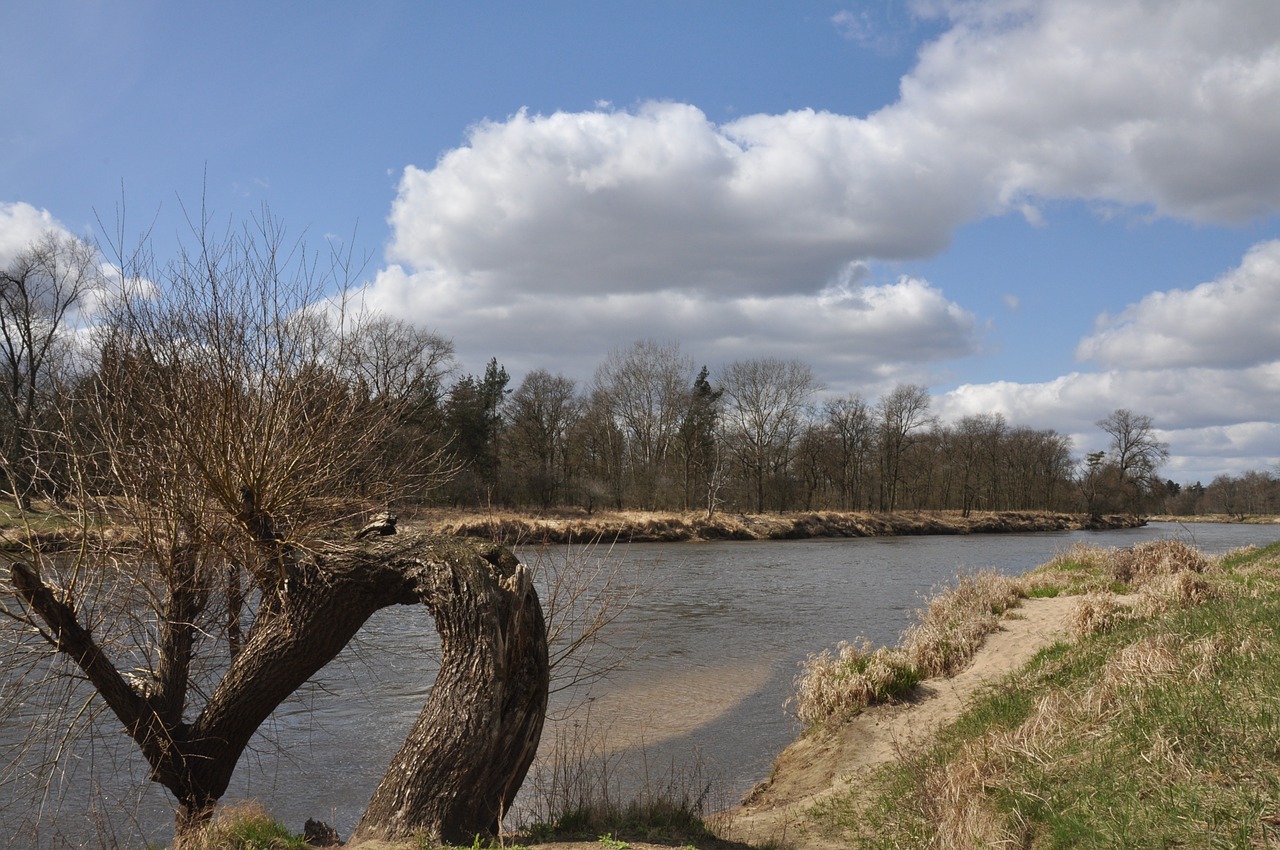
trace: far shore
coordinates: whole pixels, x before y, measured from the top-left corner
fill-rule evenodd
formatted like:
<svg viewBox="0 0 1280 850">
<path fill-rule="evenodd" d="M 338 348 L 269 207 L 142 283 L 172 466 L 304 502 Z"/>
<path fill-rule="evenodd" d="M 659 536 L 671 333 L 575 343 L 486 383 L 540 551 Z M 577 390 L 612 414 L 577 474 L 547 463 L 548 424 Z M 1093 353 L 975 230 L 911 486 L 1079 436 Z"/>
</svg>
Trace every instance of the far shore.
<svg viewBox="0 0 1280 850">
<path fill-rule="evenodd" d="M 1150 522 L 1280 524 L 1280 517 L 1213 515 L 1194 516 L 1111 514 L 1099 516 L 1038 511 L 974 511 L 966 515 L 959 511 L 930 511 L 860 512 L 823 510 L 752 514 L 721 510 L 708 517 L 704 511 L 614 511 L 558 510 L 542 512 L 495 509 L 491 511 L 450 508 L 401 508 L 399 530 L 492 541 L 507 545 L 793 540 L 799 539 L 1052 532 L 1079 530 L 1110 530 L 1140 527 Z M 0 551 L 19 551 L 33 545 L 48 550 L 73 545 L 78 536 L 58 510 L 43 506 L 21 515 L 0 506 Z M 119 542 L 130 536 L 123 528 L 113 528 L 105 532 Z"/>
<path fill-rule="evenodd" d="M 705 512 L 658 512 L 636 511 L 527 514 L 504 511 L 467 513 L 455 510 L 428 510 L 402 519 L 405 529 L 490 540 L 509 545 L 538 544 L 791 540 L 815 538 L 846 538 L 922 535 L 954 535 L 1082 530 L 1106 530 L 1141 527 L 1147 519 L 1122 513 L 1102 516 L 1026 511 L 989 512 L 899 511 L 893 513 L 818 511 L 757 514 L 718 512 L 707 518 Z"/>
</svg>

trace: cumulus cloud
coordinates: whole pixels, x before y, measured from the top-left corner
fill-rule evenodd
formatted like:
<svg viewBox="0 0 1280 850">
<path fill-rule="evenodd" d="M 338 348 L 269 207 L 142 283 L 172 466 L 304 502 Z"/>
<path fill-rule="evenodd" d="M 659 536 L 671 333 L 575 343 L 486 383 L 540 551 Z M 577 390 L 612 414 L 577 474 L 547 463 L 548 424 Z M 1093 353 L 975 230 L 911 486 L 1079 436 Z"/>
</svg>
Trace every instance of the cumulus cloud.
<svg viewBox="0 0 1280 850">
<path fill-rule="evenodd" d="M 1270 241 L 1252 247 L 1238 268 L 1193 289 L 1152 293 L 1117 317 L 1100 316 L 1096 333 L 1082 340 L 1077 350 L 1084 357 L 1097 360 L 1106 368 L 1095 372 L 1074 372 L 1045 382 L 965 384 L 939 398 L 936 406 L 945 419 L 990 412 L 1000 413 L 1013 422 L 1071 434 L 1079 451 L 1107 448 L 1096 422 L 1119 407 L 1150 415 L 1174 451 L 1166 474 L 1178 480 L 1207 479 L 1220 472 L 1238 472 L 1280 465 L 1280 346 L 1277 324 L 1280 319 L 1280 242 Z"/>
<path fill-rule="evenodd" d="M 1128 205 L 1148 205 L 1159 213 L 1202 221 L 1238 221 L 1273 211 L 1280 201 L 1280 172 L 1277 168 L 1280 112 L 1272 107 L 1280 98 L 1280 5 L 1243 0 L 1216 3 L 1176 0 L 1159 4 L 1092 0 L 1047 3 L 961 0 L 935 3 L 935 10 L 952 18 L 951 29 L 922 51 L 919 64 L 904 81 L 902 101 L 889 109 L 923 117 L 956 142 L 993 151 L 1004 163 L 991 169 L 991 187 L 1002 204 L 1025 195 L 1109 200 Z"/>
<path fill-rule="evenodd" d="M 768 294 L 818 291 L 848 260 L 920 258 L 942 251 L 959 225 L 982 216 L 1018 210 L 1038 222 L 1035 198 L 1088 198 L 1201 221 L 1238 221 L 1280 207 L 1280 4 L 1171 1 L 1154 8 L 1137 0 L 1065 0 L 1053 3 L 939 3 L 952 28 L 922 50 L 897 102 L 865 118 L 802 109 L 778 115 L 751 115 L 718 125 L 692 104 L 648 103 L 636 109 L 533 115 L 525 112 L 472 127 L 465 145 L 445 153 L 431 168 L 406 167 L 392 211 L 391 261 L 477 280 L 509 292 L 530 286 L 580 294 L 672 288 L 711 293 Z"/>
<path fill-rule="evenodd" d="M 679 289 L 719 295 L 815 292 L 827 285 L 852 259 L 922 256 L 942 248 L 971 203 L 955 190 L 920 205 L 929 178 L 916 162 L 901 160 L 860 120 L 806 110 L 779 116 L 751 116 L 719 127 L 692 105 L 652 102 L 633 112 L 595 112 L 533 116 L 523 112 L 501 123 L 489 122 L 472 129 L 467 146 L 450 151 L 430 170 L 406 167 L 390 217 L 393 233 L 388 259 L 420 269 L 430 268 L 505 291 L 538 288 L 571 294 Z"/>
<path fill-rule="evenodd" d="M 1081 360 L 1097 360 L 1104 368 L 1149 368 L 1187 366 L 1245 367 L 1280 359 L 1280 239 L 1253 246 L 1239 266 L 1215 280 L 1188 290 L 1157 291 L 1115 316 L 1100 316 L 1097 332 L 1082 340 L 1076 351 Z"/>
<path fill-rule="evenodd" d="M 972 355 L 979 347 L 977 319 L 924 280 L 906 277 L 881 285 L 862 284 L 829 289 L 817 298 L 790 294 L 714 299 L 676 289 L 647 292 L 603 292 L 592 294 L 526 292 L 499 298 L 486 286 L 459 284 L 451 277 L 434 271 L 414 272 L 395 264 L 381 272 L 367 294 L 370 306 L 398 315 L 445 316 L 463 362 L 482 363 L 496 352 L 515 375 L 542 366 L 582 379 L 589 377 L 607 351 L 641 337 L 679 340 L 692 357 L 712 365 L 761 356 L 794 357 L 809 362 L 827 385 L 842 392 L 927 378 L 935 362 Z"/>
<path fill-rule="evenodd" d="M 64 235 L 70 235 L 69 231 L 53 217 L 49 211 L 37 208 L 25 202 L 0 202 L 0 266 L 8 265 L 18 254 L 29 247 L 40 237 L 51 230 Z"/>
<path fill-rule="evenodd" d="M 939 398 L 940 411 L 948 418 L 987 412 L 1003 413 L 1010 421 L 1041 427 L 1075 431 L 1089 430 L 1095 422 L 1117 408 L 1130 408 L 1153 417 L 1160 427 L 1171 430 L 1216 426 L 1253 421 L 1280 421 L 1280 361 L 1243 369 L 1192 368 L 1188 369 L 1114 370 L 1099 372 L 1074 372 L 1049 381 L 1029 383 L 1001 382 L 962 385 Z"/>
<path fill-rule="evenodd" d="M 389 265 L 372 285 L 370 297 L 455 337 L 462 352 L 481 341 L 517 367 L 586 361 L 585 372 L 619 342 L 645 337 L 678 339 L 694 356 L 719 361 L 766 353 L 805 358 L 829 386 L 860 388 L 897 379 L 931 381 L 945 362 L 981 351 L 980 321 L 945 293 L 949 281 L 868 284 L 868 270 L 883 262 L 936 256 L 963 225 L 988 216 L 1018 214 L 1031 226 L 1047 226 L 1040 210 L 1053 200 L 1082 200 L 1110 215 L 1161 216 L 1214 225 L 1252 220 L 1280 208 L 1280 4 L 1240 0 L 1054 0 L 916 0 L 914 11 L 943 18 L 948 29 L 922 48 L 897 101 L 866 117 L 803 109 L 715 122 L 693 104 L 663 102 L 541 115 L 524 112 L 471 127 L 465 142 L 427 166 L 405 167 L 390 215 Z M 1103 317 L 1077 353 L 1101 368 L 1035 384 L 963 385 L 939 404 L 956 413 L 1000 411 L 1012 421 L 1084 432 L 1115 407 L 1133 407 L 1171 428 L 1223 428 L 1280 418 L 1264 391 L 1276 394 L 1278 247 L 1268 242 L 1252 251 L 1237 269 L 1192 291 L 1155 293 L 1115 317 Z M 830 22 L 855 38 L 866 34 L 865 17 L 854 4 Z"/>
</svg>

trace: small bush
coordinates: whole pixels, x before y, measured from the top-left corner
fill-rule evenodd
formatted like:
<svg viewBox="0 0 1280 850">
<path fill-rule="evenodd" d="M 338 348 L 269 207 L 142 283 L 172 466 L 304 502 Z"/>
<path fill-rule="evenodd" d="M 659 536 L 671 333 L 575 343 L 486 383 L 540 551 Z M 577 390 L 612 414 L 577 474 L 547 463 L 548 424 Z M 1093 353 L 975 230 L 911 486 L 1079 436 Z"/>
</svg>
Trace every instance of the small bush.
<svg viewBox="0 0 1280 850">
<path fill-rule="evenodd" d="M 1112 573 L 1115 580 L 1136 586 L 1140 586 L 1153 578 L 1185 572 L 1202 573 L 1210 564 L 1209 560 L 1198 550 L 1178 540 L 1166 539 L 1145 542 L 1116 552 L 1112 560 Z"/>
</svg>

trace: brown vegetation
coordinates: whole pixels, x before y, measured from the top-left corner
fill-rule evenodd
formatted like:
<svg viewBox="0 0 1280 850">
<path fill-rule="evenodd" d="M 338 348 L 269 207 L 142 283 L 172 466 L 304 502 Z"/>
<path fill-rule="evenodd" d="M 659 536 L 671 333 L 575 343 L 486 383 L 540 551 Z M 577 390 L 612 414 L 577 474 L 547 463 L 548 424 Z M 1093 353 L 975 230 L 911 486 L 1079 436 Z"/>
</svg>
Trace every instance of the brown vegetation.
<svg viewBox="0 0 1280 850">
<path fill-rule="evenodd" d="M 497 512 L 466 514 L 455 511 L 424 511 L 411 520 L 413 524 L 437 534 L 490 540 L 508 545 L 516 543 L 665 542 L 731 540 L 784 540 L 829 537 L 836 538 L 888 536 L 1026 532 L 1135 527 L 1145 522 L 1134 516 L 1114 515 L 1100 518 L 1047 512 L 1018 511 L 981 513 L 903 511 L 891 513 L 821 511 L 768 514 L 718 513 L 709 518 L 699 512 L 622 511 L 618 512 L 563 512 L 532 515 L 509 512 Z"/>
</svg>

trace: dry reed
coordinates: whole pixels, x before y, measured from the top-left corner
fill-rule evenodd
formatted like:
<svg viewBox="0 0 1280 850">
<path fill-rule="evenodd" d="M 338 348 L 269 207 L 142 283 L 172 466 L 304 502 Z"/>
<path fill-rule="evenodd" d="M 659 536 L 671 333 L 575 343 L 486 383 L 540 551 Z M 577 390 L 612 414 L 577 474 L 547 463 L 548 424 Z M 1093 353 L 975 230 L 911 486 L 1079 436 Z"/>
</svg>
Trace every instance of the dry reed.
<svg viewBox="0 0 1280 850">
<path fill-rule="evenodd" d="M 868 705 L 901 699 L 925 677 L 951 675 L 967 663 L 988 634 L 998 629 L 1001 616 L 1009 608 L 1018 604 L 1022 596 L 1022 583 L 989 570 L 959 577 L 956 585 L 932 598 L 927 608 L 917 613 L 918 622 L 905 632 L 901 648 L 873 648 L 867 641 L 857 645 L 842 642 L 837 648 L 809 656 L 795 684 L 796 691 L 789 703 L 794 704 L 797 717 L 810 725 L 832 719 L 847 719 Z"/>
</svg>

